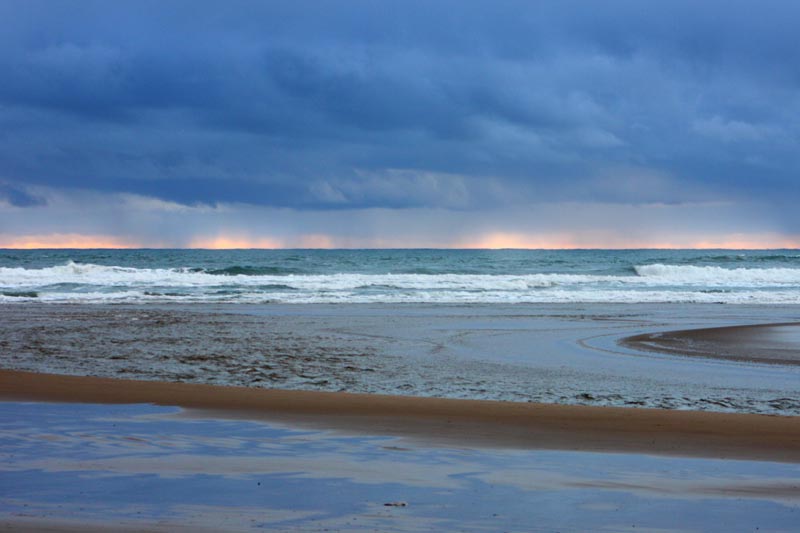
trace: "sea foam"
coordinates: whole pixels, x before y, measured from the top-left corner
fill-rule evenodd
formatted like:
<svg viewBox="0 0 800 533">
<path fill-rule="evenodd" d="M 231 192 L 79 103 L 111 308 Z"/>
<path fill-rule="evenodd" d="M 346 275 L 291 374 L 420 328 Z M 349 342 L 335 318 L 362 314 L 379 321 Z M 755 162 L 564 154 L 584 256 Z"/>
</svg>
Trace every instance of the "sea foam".
<svg viewBox="0 0 800 533">
<path fill-rule="evenodd" d="M 775 284 L 800 284 L 800 269 L 790 268 L 735 268 L 731 269 L 715 266 L 671 265 L 659 264 L 635 266 L 634 269 L 637 275 L 644 278 L 660 280 L 667 280 L 674 283 L 709 284 L 729 284 L 752 285 Z"/>
<path fill-rule="evenodd" d="M 726 268 L 715 266 L 652 264 L 634 266 L 627 273 L 613 274 L 561 273 L 487 274 L 440 273 L 436 274 L 339 272 L 320 274 L 292 273 L 280 268 L 238 266 L 205 270 L 201 268 L 142 268 L 70 262 L 64 264 L 40 268 L 0 267 L 0 302 L 24 301 L 31 299 L 46 302 L 71 301 L 111 301 L 278 302 L 301 303 L 336 302 L 368 303 L 381 302 L 499 303 L 536 302 L 707 302 L 730 303 L 795 303 L 800 301 L 800 268 Z"/>
</svg>

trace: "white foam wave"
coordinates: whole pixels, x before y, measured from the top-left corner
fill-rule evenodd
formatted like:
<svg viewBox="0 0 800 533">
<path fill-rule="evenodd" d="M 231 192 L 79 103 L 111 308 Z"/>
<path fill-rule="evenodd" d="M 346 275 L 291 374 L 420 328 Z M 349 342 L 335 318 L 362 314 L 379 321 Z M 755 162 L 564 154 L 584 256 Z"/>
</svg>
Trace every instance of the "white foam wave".
<svg viewBox="0 0 800 533">
<path fill-rule="evenodd" d="M 0 302 L 9 303 L 36 300 L 46 302 L 145 302 L 149 301 L 326 303 L 331 302 L 372 303 L 432 302 L 449 303 L 658 302 L 754 303 L 777 304 L 800 302 L 800 269 L 777 268 L 763 269 L 726 269 L 714 266 L 701 266 L 652 264 L 635 267 L 636 275 L 602 275 L 546 273 L 517 275 L 463 274 L 372 274 L 350 273 L 304 275 L 298 274 L 270 275 L 216 275 L 189 269 L 150 269 L 70 263 L 40 269 L 0 268 Z M 24 293 L 36 293 L 36 297 L 27 297 Z"/>
<path fill-rule="evenodd" d="M 124 287 L 148 286 L 155 287 L 229 287 L 233 286 L 252 287 L 271 285 L 285 285 L 302 290 L 353 290 L 370 286 L 417 290 L 434 289 L 485 290 L 489 289 L 514 291 L 586 283 L 613 282 L 618 277 L 560 274 L 499 275 L 465 274 L 365 274 L 349 273 L 310 275 L 291 274 L 277 275 L 235 275 L 223 276 L 185 269 L 141 269 L 125 267 L 69 263 L 65 265 L 36 269 L 12 268 L 0 268 L 0 286 L 10 289 L 41 287 L 63 284 Z"/>
<path fill-rule="evenodd" d="M 687 284 L 722 285 L 726 284 L 753 285 L 778 284 L 800 284 L 800 269 L 790 268 L 740 268 L 728 269 L 717 266 L 703 266 L 652 264 L 650 265 L 634 266 L 637 275 L 645 279 L 665 281 L 678 284 Z"/>
<path fill-rule="evenodd" d="M 723 293 L 659 291 L 581 291 L 559 290 L 545 293 L 491 291 L 478 294 L 461 291 L 435 291 L 403 292 L 380 294 L 366 294 L 344 291 L 306 292 L 219 294 L 190 294 L 182 295 L 148 294 L 142 291 L 63 293 L 45 293 L 36 298 L 9 297 L 0 295 L 0 303 L 10 304 L 34 301 L 57 303 L 145 303 L 149 302 L 246 303 L 279 303 L 302 304 L 339 303 L 432 303 L 455 304 L 574 303 L 709 303 L 732 304 L 797 304 L 800 300 L 800 291 L 767 292 L 753 291 L 730 293 Z"/>
</svg>

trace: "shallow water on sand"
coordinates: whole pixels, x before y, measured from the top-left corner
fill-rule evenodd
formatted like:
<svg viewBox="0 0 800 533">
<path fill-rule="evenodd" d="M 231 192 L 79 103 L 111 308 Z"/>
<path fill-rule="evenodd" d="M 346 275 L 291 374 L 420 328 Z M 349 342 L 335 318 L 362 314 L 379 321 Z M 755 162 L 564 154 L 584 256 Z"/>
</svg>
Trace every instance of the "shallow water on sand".
<svg viewBox="0 0 800 533">
<path fill-rule="evenodd" d="M 162 529 L 203 527 L 213 530 L 318 530 L 445 531 L 614 531 L 666 529 L 671 531 L 794 530 L 800 505 L 800 465 L 763 462 L 675 458 L 631 454 L 439 448 L 395 438 L 360 436 L 252 422 L 179 417 L 177 409 L 138 405 L 97 405 L 0 402 L 0 521 L 1 525 L 88 524 Z"/>
<path fill-rule="evenodd" d="M 690 328 L 800 321 L 800 306 L 604 305 L 340 305 L 32 305 L 0 306 L 0 345 L 3 367 L 42 372 L 273 388 L 338 391 L 573 404 L 605 405 L 800 415 L 800 366 L 767 365 L 718 359 L 692 358 L 635 350 L 619 343 L 626 336 Z"/>
</svg>

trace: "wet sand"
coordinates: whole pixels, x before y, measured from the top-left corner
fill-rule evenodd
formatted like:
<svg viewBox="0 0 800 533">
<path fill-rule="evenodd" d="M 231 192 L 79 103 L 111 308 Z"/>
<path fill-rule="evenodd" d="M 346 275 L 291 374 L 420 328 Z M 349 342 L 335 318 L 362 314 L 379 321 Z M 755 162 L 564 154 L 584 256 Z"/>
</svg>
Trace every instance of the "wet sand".
<svg viewBox="0 0 800 533">
<path fill-rule="evenodd" d="M 535 523 L 543 530 L 654 529 L 674 527 L 678 515 L 683 530 L 792 530 L 800 494 L 800 418 L 743 413 L 764 398 L 782 414 L 797 414 L 797 357 L 800 335 L 796 310 L 730 307 L 704 321 L 706 310 L 676 306 L 653 309 L 559 308 L 442 309 L 384 307 L 299 309 L 241 308 L 246 314 L 203 308 L 194 313 L 109 306 L 57 308 L 26 306 L 9 309 L 0 321 L 6 364 L 36 372 L 0 370 L 0 400 L 37 402 L 0 404 L 0 435 L 6 494 L 0 494 L 0 530 L 37 531 L 170 531 L 211 525 L 210 530 L 531 530 Z M 738 410 L 740 414 L 679 410 L 600 406 L 596 399 L 613 395 L 637 405 Z M 494 399 L 466 400 L 414 397 L 456 393 Z M 44 371 L 100 374 L 107 377 L 52 376 Z M 572 401 L 584 397 L 592 406 L 524 402 Z M 713 328 L 707 326 L 769 321 L 778 324 Z M 384 507 L 385 501 L 409 501 L 409 508 Z M 340 388 L 360 392 L 387 392 L 391 395 L 329 392 Z M 641 351 L 694 357 L 652 356 Z M 643 335 L 657 329 L 679 331 Z"/>
<path fill-rule="evenodd" d="M 372 435 L 402 436 L 444 446 L 571 450 L 654 454 L 714 458 L 730 458 L 772 461 L 800 462 L 800 418 L 741 414 L 558 405 L 302 391 L 272 390 L 177 383 L 139 381 L 41 374 L 3 370 L 0 374 L 0 399 L 65 402 L 135 404 L 147 403 L 165 406 L 178 406 L 222 418 L 281 421 Z"/>
<path fill-rule="evenodd" d="M 622 344 L 633 349 L 653 351 L 682 356 L 710 358 L 746 362 L 787 365 L 800 365 L 800 323 L 782 323 L 780 324 L 750 325 L 694 329 L 645 334 L 629 337 L 623 340 Z"/>
<path fill-rule="evenodd" d="M 159 533 L 171 531 L 178 531 L 208 533 L 219 530 L 204 528 L 196 523 L 189 526 L 175 523 L 161 524 L 125 524 L 104 522 L 92 523 L 84 521 L 68 521 L 55 519 L 50 520 L 35 518 L 17 517 L 10 521 L 0 522 L 0 531 L 10 531 L 28 533 L 98 533 L 112 531 L 116 533 Z"/>
<path fill-rule="evenodd" d="M 404 438 L 303 428 L 290 424 L 196 416 L 187 419 L 179 408 L 137 404 L 86 404 L 39 402 L 0 402 L 0 478 L 0 531 L 195 531 L 559 531 L 566 532 L 639 530 L 652 531 L 790 531 L 796 529 L 796 510 L 800 501 L 800 463 L 708 459 L 640 454 L 469 447 L 469 441 L 452 447 L 434 446 Z M 385 505 L 405 501 L 405 506 Z"/>
<path fill-rule="evenodd" d="M 733 361 L 661 356 L 620 346 L 619 339 L 651 332 L 745 324 L 790 322 L 800 317 L 800 307 L 604 305 L 511 306 L 339 305 L 314 306 L 258 305 L 177 305 L 167 306 L 24 304 L 0 307 L 0 347 L 3 354 L 2 367 L 21 371 L 256 388 L 303 390 L 600 406 L 717 411 L 800 416 L 800 366 L 746 365 Z"/>
</svg>

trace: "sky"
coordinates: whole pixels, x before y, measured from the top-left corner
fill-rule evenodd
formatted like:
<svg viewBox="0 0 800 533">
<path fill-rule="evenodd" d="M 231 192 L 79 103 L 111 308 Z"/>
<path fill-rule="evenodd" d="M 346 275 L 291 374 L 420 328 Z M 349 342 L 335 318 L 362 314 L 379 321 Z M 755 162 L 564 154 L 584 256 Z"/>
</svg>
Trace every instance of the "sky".
<svg viewBox="0 0 800 533">
<path fill-rule="evenodd" d="M 797 38 L 800 4 L 795 1 L 486 1 L 125 1 L 0 0 L 0 247 L 389 247 L 542 248 L 717 247 L 750 248 L 800 247 L 800 49 Z"/>
</svg>

